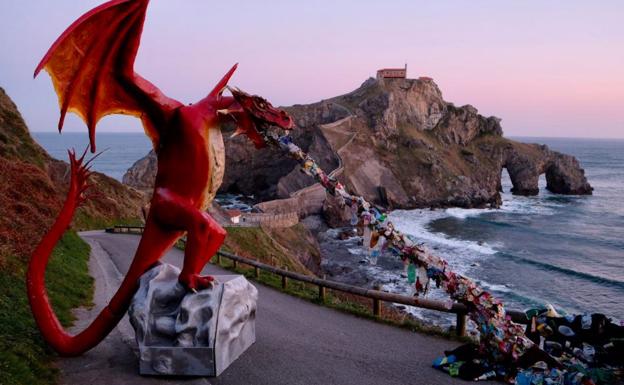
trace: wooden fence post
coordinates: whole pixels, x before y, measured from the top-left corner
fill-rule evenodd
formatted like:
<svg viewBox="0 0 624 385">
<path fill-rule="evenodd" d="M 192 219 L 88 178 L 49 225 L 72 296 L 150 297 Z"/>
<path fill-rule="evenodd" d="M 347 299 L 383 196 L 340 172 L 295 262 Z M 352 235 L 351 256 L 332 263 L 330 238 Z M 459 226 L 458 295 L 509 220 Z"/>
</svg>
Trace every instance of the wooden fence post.
<svg viewBox="0 0 624 385">
<path fill-rule="evenodd" d="M 216 264 L 219 266 L 221 266 L 221 254 L 217 253 L 216 258 Z"/>
<path fill-rule="evenodd" d="M 286 290 L 287 286 L 287 277 L 283 275 L 282 276 L 282 289 L 285 290 Z M 288 267 L 284 267 L 284 270 L 288 271 Z"/>
<path fill-rule="evenodd" d="M 382 310 L 382 305 L 381 300 L 377 299 L 373 299 L 373 315 L 378 318 L 381 316 Z M 375 285 L 374 288 L 374 289 L 378 291 L 382 288 L 379 285 Z"/>
<path fill-rule="evenodd" d="M 254 266 L 254 272 L 255 278 L 259 278 L 260 276 L 260 271 L 258 267 L 256 266 Z"/>
<path fill-rule="evenodd" d="M 325 302 L 326 294 L 326 289 L 324 286 L 320 285 L 318 286 L 319 294 L 319 300 L 323 303 Z M 324 273 L 323 275 L 323 280 L 327 279 L 326 278 L 326 276 Z"/>
<path fill-rule="evenodd" d="M 233 262 L 233 268 L 235 271 L 238 267 L 238 261 L 236 260 L 232 260 Z"/>
<path fill-rule="evenodd" d="M 465 336 L 466 332 L 467 316 L 465 313 L 458 312 L 457 314 L 456 327 L 456 336 L 461 337 Z"/>
</svg>

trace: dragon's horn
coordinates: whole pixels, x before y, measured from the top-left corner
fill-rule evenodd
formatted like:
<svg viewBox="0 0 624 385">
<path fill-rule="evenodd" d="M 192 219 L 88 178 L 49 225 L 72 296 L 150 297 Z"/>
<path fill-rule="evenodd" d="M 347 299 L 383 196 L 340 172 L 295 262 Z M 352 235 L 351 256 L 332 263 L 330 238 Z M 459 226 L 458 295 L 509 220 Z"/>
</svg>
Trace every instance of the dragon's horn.
<svg viewBox="0 0 624 385">
<path fill-rule="evenodd" d="M 219 97 L 226 87 L 230 79 L 237 68 L 238 64 L 237 62 L 223 77 L 211 92 L 210 91 L 209 97 Z"/>
</svg>

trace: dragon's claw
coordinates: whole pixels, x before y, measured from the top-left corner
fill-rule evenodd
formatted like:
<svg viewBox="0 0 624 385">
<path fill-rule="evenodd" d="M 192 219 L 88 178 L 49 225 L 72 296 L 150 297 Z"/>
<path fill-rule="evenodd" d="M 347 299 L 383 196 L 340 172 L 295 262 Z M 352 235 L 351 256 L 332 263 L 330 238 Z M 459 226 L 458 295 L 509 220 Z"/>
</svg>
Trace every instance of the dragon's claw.
<svg viewBox="0 0 624 385">
<path fill-rule="evenodd" d="M 213 276 L 208 275 L 204 276 L 196 274 L 191 274 L 189 275 L 180 275 L 179 279 L 180 283 L 184 286 L 190 291 L 195 293 L 202 290 L 212 288 L 214 284 L 215 280 Z"/>
</svg>

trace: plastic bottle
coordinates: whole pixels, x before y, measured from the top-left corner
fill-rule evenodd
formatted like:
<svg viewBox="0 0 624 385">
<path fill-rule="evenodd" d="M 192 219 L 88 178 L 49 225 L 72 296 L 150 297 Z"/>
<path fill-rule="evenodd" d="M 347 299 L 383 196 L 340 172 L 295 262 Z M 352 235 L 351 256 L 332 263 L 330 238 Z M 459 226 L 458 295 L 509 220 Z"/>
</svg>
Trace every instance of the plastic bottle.
<svg viewBox="0 0 624 385">
<path fill-rule="evenodd" d="M 407 268 L 407 275 L 408 281 L 411 285 L 412 284 L 416 282 L 416 268 L 414 264 L 412 263 L 410 263 Z"/>
<path fill-rule="evenodd" d="M 496 377 L 496 372 L 494 371 L 490 371 L 483 374 L 474 380 L 475 381 L 481 381 L 490 379 Z"/>
</svg>

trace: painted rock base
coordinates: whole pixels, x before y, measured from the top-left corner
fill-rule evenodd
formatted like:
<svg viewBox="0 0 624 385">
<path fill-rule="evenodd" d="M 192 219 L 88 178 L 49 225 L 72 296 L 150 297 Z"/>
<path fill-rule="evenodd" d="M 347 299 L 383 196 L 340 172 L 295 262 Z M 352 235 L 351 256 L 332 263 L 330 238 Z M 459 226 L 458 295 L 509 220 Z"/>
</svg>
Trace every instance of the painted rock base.
<svg viewBox="0 0 624 385">
<path fill-rule="evenodd" d="M 139 289 L 133 299 L 129 312 L 130 320 L 135 330 L 140 356 L 139 374 L 148 375 L 202 376 L 218 376 L 247 349 L 255 342 L 255 316 L 258 291 L 241 275 L 215 276 L 216 282 L 213 288 L 193 293 L 187 292 L 178 282 L 179 268 L 168 264 L 162 264 L 151 269 L 142 276 Z"/>
</svg>

